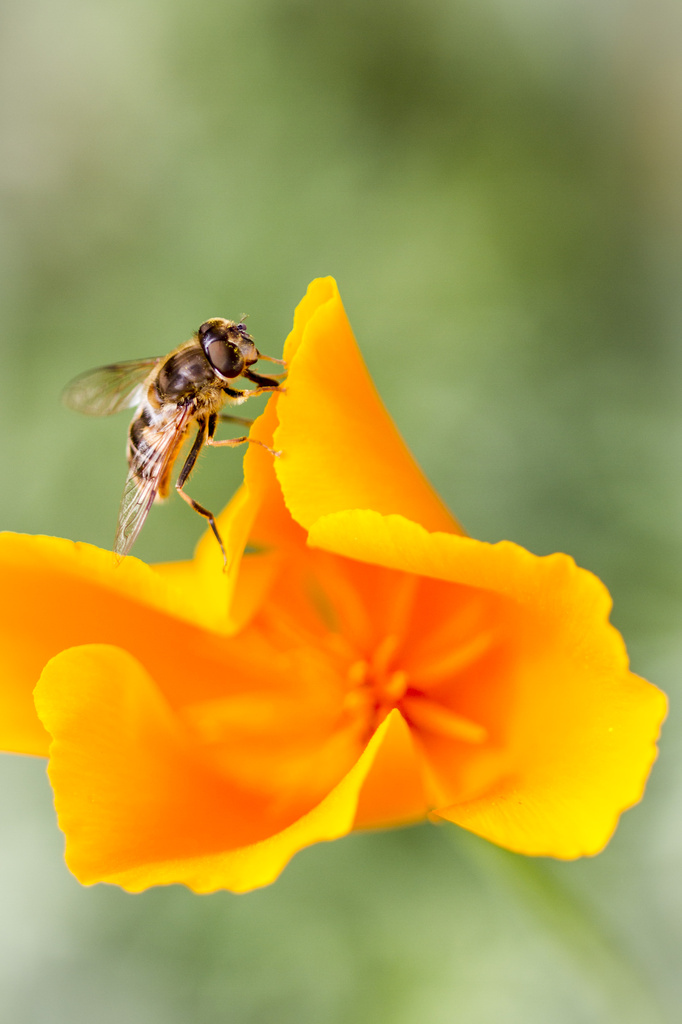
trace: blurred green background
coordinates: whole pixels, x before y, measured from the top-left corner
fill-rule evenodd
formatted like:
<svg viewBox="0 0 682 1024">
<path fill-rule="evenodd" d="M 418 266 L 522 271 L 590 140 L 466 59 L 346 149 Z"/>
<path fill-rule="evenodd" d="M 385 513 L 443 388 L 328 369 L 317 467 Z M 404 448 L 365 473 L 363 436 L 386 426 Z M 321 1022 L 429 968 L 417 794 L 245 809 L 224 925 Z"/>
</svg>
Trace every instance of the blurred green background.
<svg viewBox="0 0 682 1024">
<path fill-rule="evenodd" d="M 337 1024 L 678 1022 L 682 997 L 682 729 L 675 701 L 680 688 L 682 521 L 680 377 L 682 190 L 682 7 L 674 0 L 406 0 L 312 4 L 297 0 L 5 0 L 0 18 L 4 219 L 2 242 L 0 528 L 63 535 L 110 547 L 125 469 L 126 416 L 91 422 L 60 407 L 60 387 L 76 373 L 102 363 L 166 352 L 209 316 L 250 314 L 249 327 L 263 351 L 277 354 L 310 278 L 334 273 L 372 374 L 412 450 L 469 532 L 483 539 L 512 538 L 538 553 L 566 549 L 608 583 L 636 670 L 662 685 L 674 698 L 661 755 L 644 803 L 630 812 L 604 855 L 574 864 L 523 860 L 449 826 L 360 835 L 302 852 L 274 886 L 250 895 L 197 897 L 178 887 L 133 897 L 113 888 L 81 889 L 66 871 L 42 761 L 0 758 L 0 1017 L 15 1024 L 186 1024 Z M 151 514 L 135 553 L 148 560 L 187 557 L 203 529 L 200 519 L 174 500 Z M 192 494 L 217 511 L 238 484 L 241 460 L 229 451 L 208 453 L 195 475 Z"/>
</svg>

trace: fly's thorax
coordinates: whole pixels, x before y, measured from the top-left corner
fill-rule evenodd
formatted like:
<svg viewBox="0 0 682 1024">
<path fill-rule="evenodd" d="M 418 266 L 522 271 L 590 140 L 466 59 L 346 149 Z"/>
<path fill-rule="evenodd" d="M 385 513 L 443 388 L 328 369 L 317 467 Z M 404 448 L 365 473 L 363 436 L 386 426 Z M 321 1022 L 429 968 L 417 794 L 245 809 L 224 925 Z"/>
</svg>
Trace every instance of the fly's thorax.
<svg viewBox="0 0 682 1024">
<path fill-rule="evenodd" d="M 176 403 L 182 400 L 191 398 L 207 386 L 217 383 L 216 375 L 200 345 L 195 342 L 191 342 L 173 353 L 164 360 L 157 373 L 154 388 L 157 400 L 162 404 L 166 402 Z"/>
</svg>

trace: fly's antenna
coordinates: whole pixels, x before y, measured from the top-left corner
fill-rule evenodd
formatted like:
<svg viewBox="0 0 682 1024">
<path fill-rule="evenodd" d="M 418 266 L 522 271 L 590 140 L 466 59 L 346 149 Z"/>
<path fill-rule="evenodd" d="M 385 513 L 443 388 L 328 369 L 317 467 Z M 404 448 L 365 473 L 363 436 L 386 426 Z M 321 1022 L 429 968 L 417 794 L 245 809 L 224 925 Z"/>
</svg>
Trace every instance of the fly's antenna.
<svg viewBox="0 0 682 1024">
<path fill-rule="evenodd" d="M 240 321 L 235 325 L 237 330 L 245 340 L 254 342 L 247 329 L 246 325 L 246 321 L 248 317 L 248 314 L 244 314 L 240 319 Z"/>
</svg>

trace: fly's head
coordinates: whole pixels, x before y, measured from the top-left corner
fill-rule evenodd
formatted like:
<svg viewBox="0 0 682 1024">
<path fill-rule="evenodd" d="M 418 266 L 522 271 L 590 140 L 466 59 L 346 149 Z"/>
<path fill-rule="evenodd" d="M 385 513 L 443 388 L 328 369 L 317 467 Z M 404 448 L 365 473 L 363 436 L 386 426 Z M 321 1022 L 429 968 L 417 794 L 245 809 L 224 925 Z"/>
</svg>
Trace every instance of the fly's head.
<svg viewBox="0 0 682 1024">
<path fill-rule="evenodd" d="M 250 366 L 258 361 L 259 353 L 252 338 L 248 333 L 244 324 L 220 318 L 212 318 L 201 325 L 196 334 L 206 357 L 217 376 L 223 380 L 231 380 L 237 378 Z"/>
</svg>

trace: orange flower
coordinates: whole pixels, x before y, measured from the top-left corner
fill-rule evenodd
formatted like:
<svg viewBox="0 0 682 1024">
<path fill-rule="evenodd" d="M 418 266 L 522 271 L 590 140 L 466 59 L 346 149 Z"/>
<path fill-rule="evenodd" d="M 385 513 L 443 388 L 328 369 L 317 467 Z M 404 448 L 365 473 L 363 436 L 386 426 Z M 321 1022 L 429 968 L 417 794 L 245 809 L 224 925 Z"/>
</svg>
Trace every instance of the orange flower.
<svg viewBox="0 0 682 1024">
<path fill-rule="evenodd" d="M 251 433 L 284 452 L 277 461 L 256 444 L 245 455 L 245 483 L 221 517 L 220 529 L 234 562 L 226 575 L 213 537 L 203 538 L 193 561 L 150 567 L 130 557 L 117 568 L 110 554 L 86 545 L 6 534 L 0 538 L 3 577 L 1 745 L 8 750 L 50 756 L 49 771 L 69 866 L 82 882 L 109 881 L 135 892 L 153 884 L 183 882 L 197 891 L 249 889 L 272 882 L 297 849 L 359 828 L 445 818 L 520 853 L 572 858 L 602 849 L 623 810 L 641 798 L 666 706 L 664 694 L 629 671 L 623 641 L 608 621 L 610 598 L 602 583 L 563 554 L 539 559 L 513 543 L 487 544 L 465 537 L 415 465 L 380 403 L 359 355 L 333 280 L 314 281 L 299 308 L 284 353 L 290 367 L 286 394 L 274 396 Z"/>
</svg>

